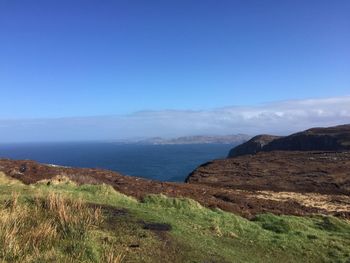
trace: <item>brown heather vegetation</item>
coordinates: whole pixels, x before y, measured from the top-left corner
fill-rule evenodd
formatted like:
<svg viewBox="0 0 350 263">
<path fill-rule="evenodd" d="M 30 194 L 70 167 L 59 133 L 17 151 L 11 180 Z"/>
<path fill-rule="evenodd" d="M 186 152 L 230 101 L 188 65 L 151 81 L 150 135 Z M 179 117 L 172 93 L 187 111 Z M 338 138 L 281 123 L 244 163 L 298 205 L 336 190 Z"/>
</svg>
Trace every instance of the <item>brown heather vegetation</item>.
<svg viewBox="0 0 350 263">
<path fill-rule="evenodd" d="M 78 186 L 85 184 L 103 184 L 111 185 L 116 191 L 141 200 L 150 194 L 162 194 L 172 197 L 185 197 L 198 201 L 201 205 L 211 208 L 217 208 L 237 214 L 250 219 L 259 214 L 269 212 L 276 214 L 299 215 L 311 215 L 317 213 L 327 214 L 349 218 L 350 212 L 343 209 L 347 204 L 344 198 L 338 199 L 340 195 L 347 196 L 340 190 L 345 189 L 349 183 L 348 176 L 343 176 L 349 171 L 348 166 L 350 162 L 350 154 L 346 153 L 321 154 L 296 152 L 260 153 L 254 156 L 244 156 L 230 159 L 213 161 L 196 169 L 189 179 L 187 184 L 181 183 L 169 183 L 128 176 L 124 176 L 112 171 L 96 169 L 70 168 L 51 166 L 27 160 L 20 161 L 16 160 L 0 159 L 0 173 L 9 177 L 15 181 L 6 183 L 21 182 L 25 184 L 34 184 L 38 183 L 53 186 L 60 184 L 66 184 Z M 309 206 L 297 199 L 263 198 L 257 198 L 256 191 L 293 192 L 300 192 L 301 187 L 309 193 L 333 195 L 332 199 L 327 201 L 327 206 L 331 205 L 333 209 L 325 209 L 323 202 L 317 202 L 318 206 Z M 335 155 L 336 160 L 332 159 L 328 162 L 324 162 L 330 155 Z M 259 157 L 267 154 L 270 156 L 259 161 Z M 300 170 L 305 168 L 310 172 L 301 173 Z M 300 183 L 293 183 L 297 176 Z M 269 166 L 263 166 L 266 162 Z M 331 182 L 337 182 L 338 186 Z M 249 162 L 248 168 L 245 163 Z"/>
</svg>

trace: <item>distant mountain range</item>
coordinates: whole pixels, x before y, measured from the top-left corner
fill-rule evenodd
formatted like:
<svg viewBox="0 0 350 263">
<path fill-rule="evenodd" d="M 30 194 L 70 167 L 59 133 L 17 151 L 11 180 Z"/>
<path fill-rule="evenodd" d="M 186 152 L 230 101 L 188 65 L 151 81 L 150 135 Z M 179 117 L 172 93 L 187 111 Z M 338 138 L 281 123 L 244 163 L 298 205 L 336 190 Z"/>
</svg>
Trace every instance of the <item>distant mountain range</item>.
<svg viewBox="0 0 350 263">
<path fill-rule="evenodd" d="M 251 136 L 244 134 L 238 134 L 234 135 L 214 136 L 205 136 L 201 135 L 191 136 L 186 136 L 168 139 L 159 137 L 155 137 L 142 140 L 136 142 L 136 143 L 141 144 L 164 145 L 197 144 L 238 144 L 245 142 L 251 138 Z"/>
</svg>

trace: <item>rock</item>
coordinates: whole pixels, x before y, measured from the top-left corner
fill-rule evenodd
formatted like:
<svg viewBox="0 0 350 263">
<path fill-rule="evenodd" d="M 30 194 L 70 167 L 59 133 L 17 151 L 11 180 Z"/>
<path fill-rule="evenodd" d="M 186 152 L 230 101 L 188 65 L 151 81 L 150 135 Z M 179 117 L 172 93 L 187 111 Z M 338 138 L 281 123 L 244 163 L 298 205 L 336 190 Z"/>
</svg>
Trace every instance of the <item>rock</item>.
<svg viewBox="0 0 350 263">
<path fill-rule="evenodd" d="M 19 169 L 21 173 L 24 173 L 27 169 L 26 165 L 24 164 L 23 163 L 20 167 L 20 169 Z"/>
</svg>

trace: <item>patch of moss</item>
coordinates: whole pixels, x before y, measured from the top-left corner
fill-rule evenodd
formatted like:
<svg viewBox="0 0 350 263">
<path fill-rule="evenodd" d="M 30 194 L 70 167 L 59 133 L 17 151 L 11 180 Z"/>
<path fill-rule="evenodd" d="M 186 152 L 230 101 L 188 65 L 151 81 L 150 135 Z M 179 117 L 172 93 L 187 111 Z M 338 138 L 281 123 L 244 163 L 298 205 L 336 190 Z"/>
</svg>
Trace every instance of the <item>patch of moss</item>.
<svg viewBox="0 0 350 263">
<path fill-rule="evenodd" d="M 283 218 L 276 216 L 272 214 L 264 214 L 262 215 L 258 215 L 252 220 L 260 224 L 261 224 L 262 228 L 279 234 L 286 234 L 290 232 L 291 231 L 291 227 L 288 223 L 288 221 Z"/>
</svg>

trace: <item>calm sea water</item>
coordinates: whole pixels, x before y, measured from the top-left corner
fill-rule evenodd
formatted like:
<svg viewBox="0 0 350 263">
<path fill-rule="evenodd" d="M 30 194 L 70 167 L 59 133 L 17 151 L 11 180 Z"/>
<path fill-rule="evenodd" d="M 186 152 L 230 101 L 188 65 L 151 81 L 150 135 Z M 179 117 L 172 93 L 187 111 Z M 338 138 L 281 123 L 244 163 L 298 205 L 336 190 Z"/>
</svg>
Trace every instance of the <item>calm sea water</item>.
<svg viewBox="0 0 350 263">
<path fill-rule="evenodd" d="M 111 143 L 92 143 L 46 143 L 34 144 L 30 143 L 24 144 L 0 144 L 0 158 L 23 159 L 29 159 L 38 161 L 44 163 L 61 165 L 75 167 L 102 168 L 121 172 L 122 174 L 148 178 L 164 181 L 183 181 L 189 173 L 202 163 L 212 160 L 226 157 L 229 151 L 234 145 L 220 144 L 173 145 L 147 145 L 127 144 L 123 145 Z"/>
</svg>

